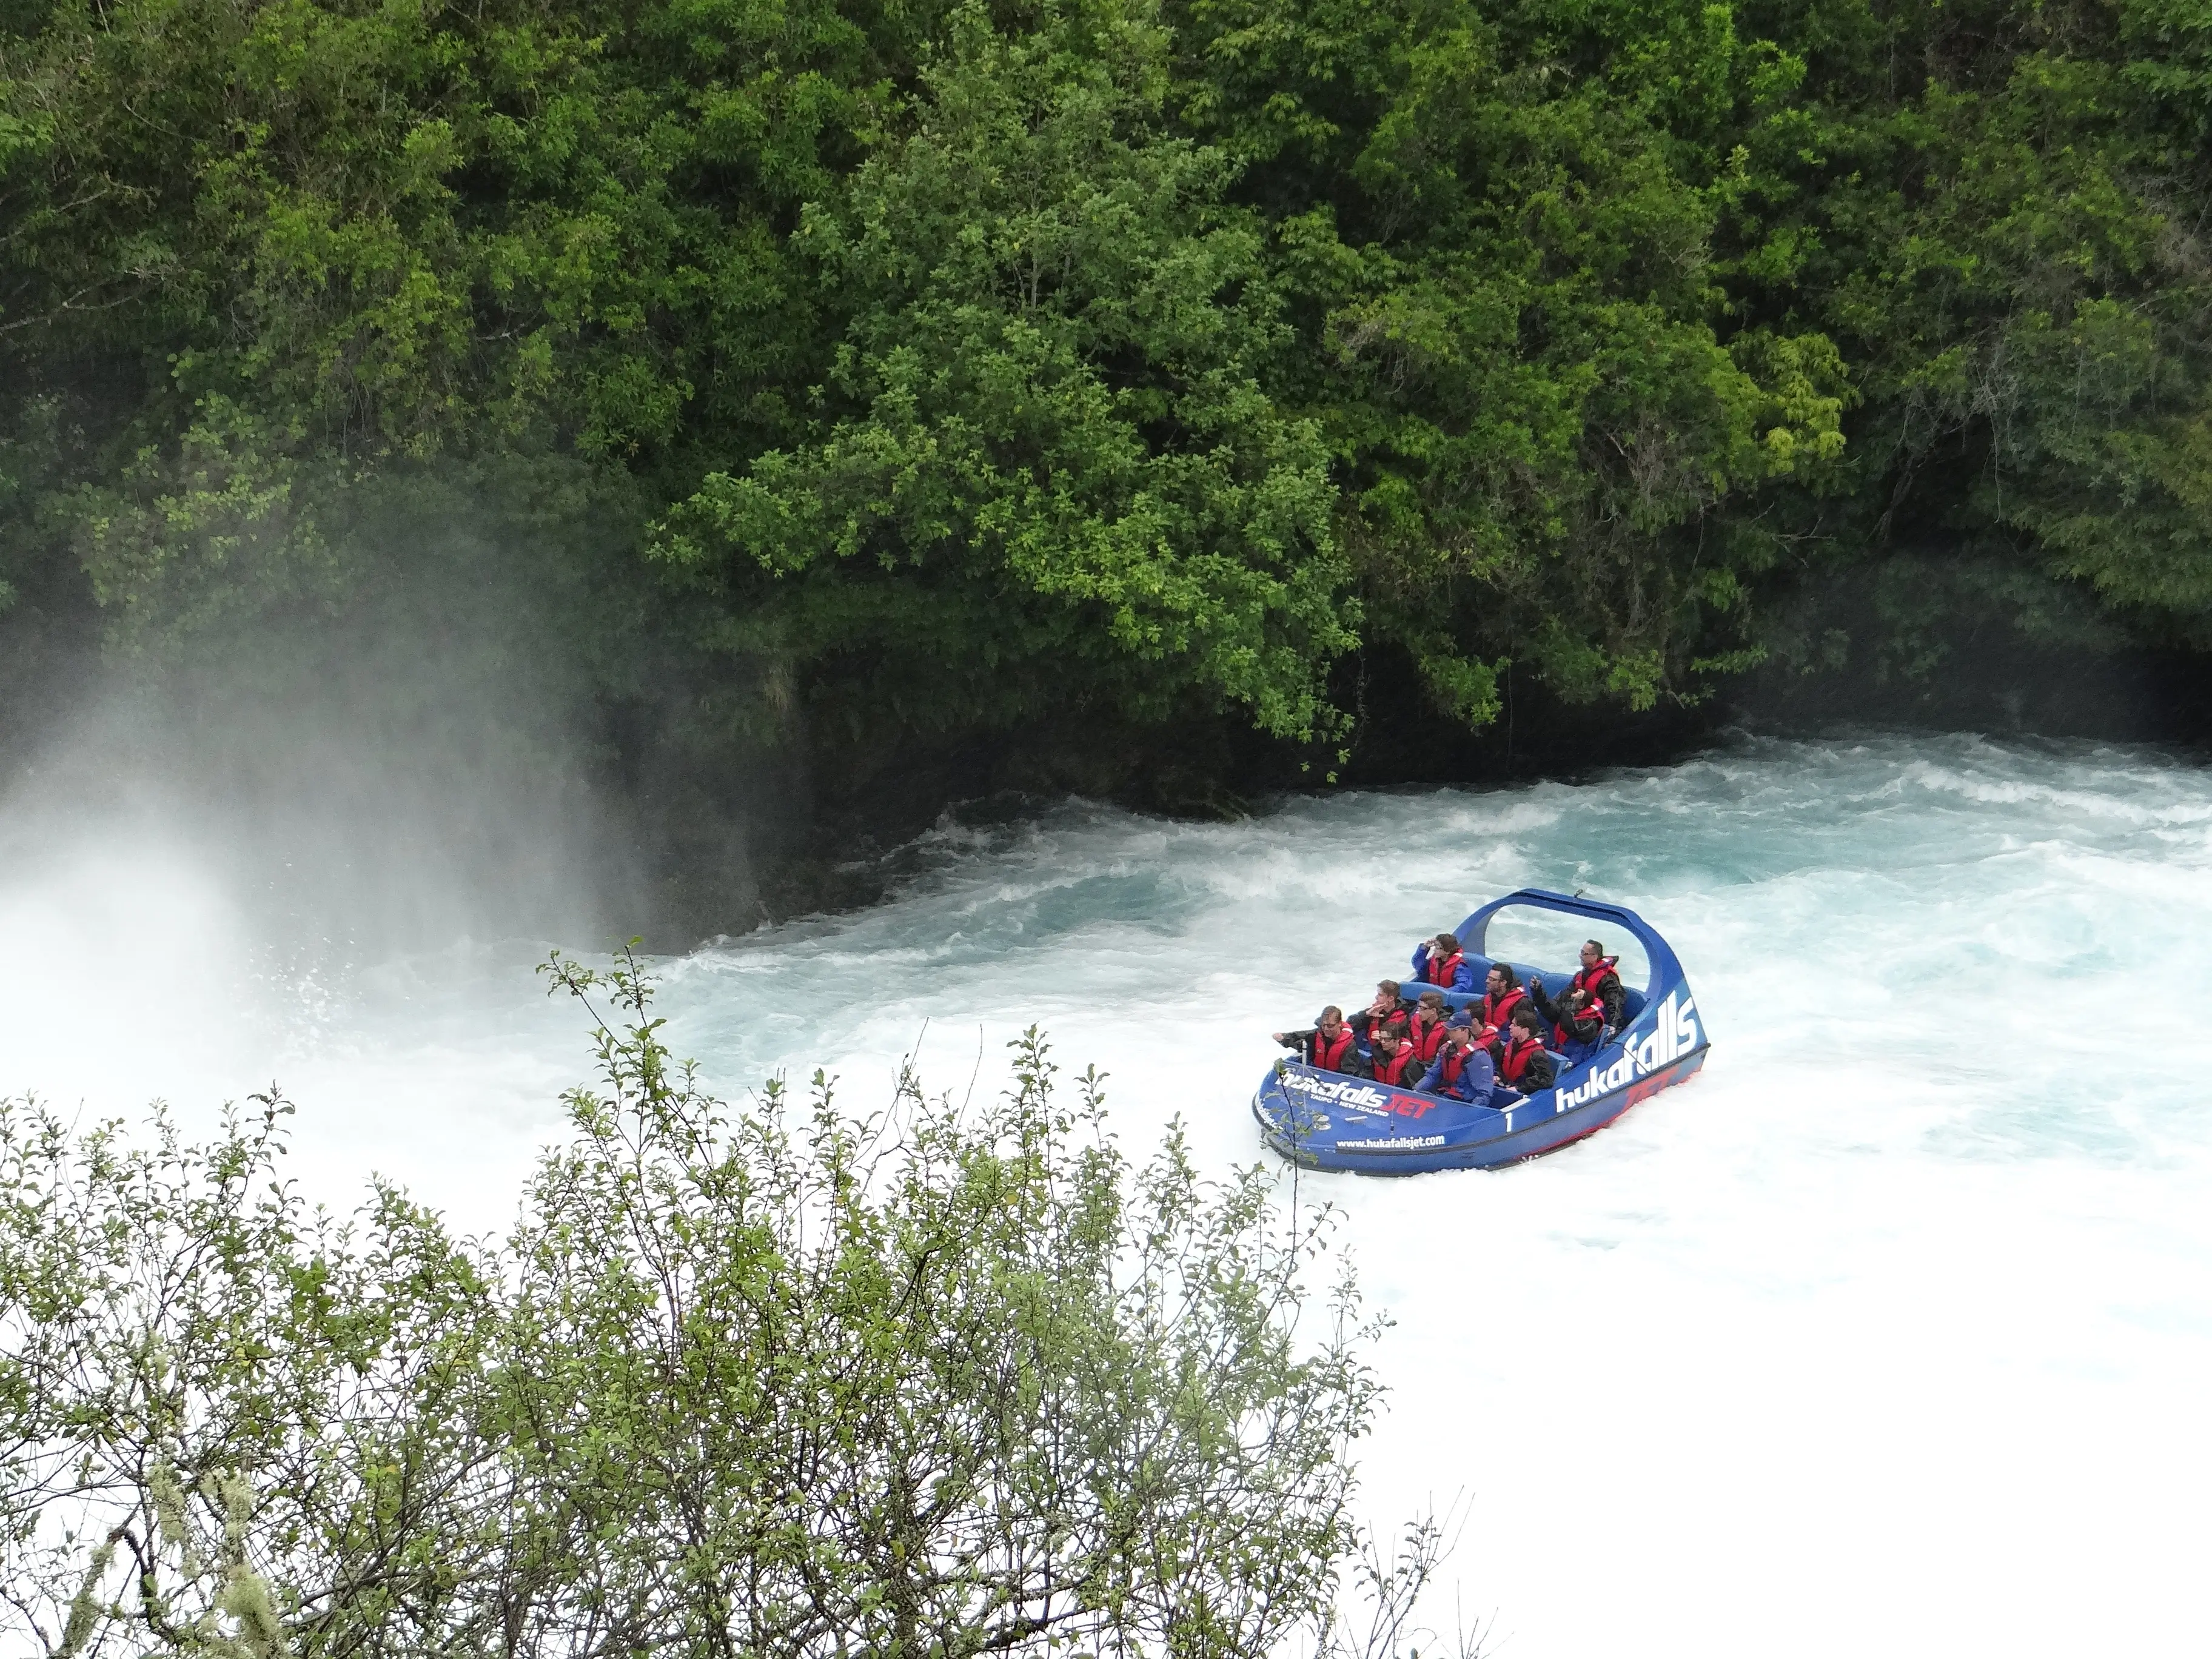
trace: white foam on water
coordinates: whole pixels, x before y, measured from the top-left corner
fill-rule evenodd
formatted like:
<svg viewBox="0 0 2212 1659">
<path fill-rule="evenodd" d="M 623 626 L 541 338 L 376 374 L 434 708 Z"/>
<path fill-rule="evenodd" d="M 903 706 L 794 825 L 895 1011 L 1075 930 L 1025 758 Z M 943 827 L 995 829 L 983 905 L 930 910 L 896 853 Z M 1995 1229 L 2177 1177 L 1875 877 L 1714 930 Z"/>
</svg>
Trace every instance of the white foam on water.
<svg viewBox="0 0 2212 1659">
<path fill-rule="evenodd" d="M 248 1000 L 240 961 L 250 944 L 235 908 L 186 847 L 100 836 L 40 855 L 13 846 L 0 889 L 0 1090 L 66 1092 L 128 1107 L 249 1065 L 270 1029 L 240 1016 Z"/>
<path fill-rule="evenodd" d="M 2212 991 L 2212 775 L 2149 751 L 1887 737 L 1854 744 L 1747 741 L 1671 768 L 1499 792 L 1414 792 L 1301 800 L 1243 825 L 1175 825 L 1075 805 L 1004 831 L 948 830 L 921 849 L 922 874 L 885 906 L 772 931 L 664 963 L 669 1039 L 734 1091 L 774 1070 L 832 1069 L 856 1105 L 884 1099 L 898 1054 L 915 1044 L 938 1087 L 1002 1082 L 1004 1042 L 1036 1022 L 1067 1065 L 1109 1070 L 1117 1133 L 1139 1155 L 1177 1113 L 1215 1168 L 1261 1158 L 1247 1103 L 1279 1030 L 1401 972 L 1413 942 L 1515 884 L 1585 889 L 1642 909 L 1680 953 L 1715 1046 L 1705 1073 L 1576 1147 L 1517 1169 L 1382 1181 L 1304 1176 L 1299 1195 L 1340 1204 L 1368 1293 L 1395 1319 L 1376 1358 L 1394 1391 L 1365 1447 L 1366 1505 L 1382 1521 L 1467 1492 L 1473 1516 L 1452 1571 L 1466 1612 L 1495 1613 L 1507 1659 L 1717 1656 L 2202 1651 L 2195 1572 L 2212 1537 L 2201 1496 L 2212 1481 L 2212 1051 L 2202 1012 Z M 0 993 L 9 1076 L 123 1109 L 155 1085 L 191 1114 L 279 1074 L 301 1103 L 300 1165 L 334 1196 L 373 1163 L 473 1226 L 495 1225 L 588 1053 L 574 1013 L 540 999 L 527 944 L 427 953 L 301 987 L 268 967 L 206 976 L 175 1043 L 174 975 L 101 970 L 106 957 L 259 961 L 185 866 L 152 860 L 125 882 L 111 862 L 0 886 Z M 68 937 L 76 1000 L 33 984 L 23 963 Z M 128 1064 L 76 1066 L 98 1033 Z"/>
</svg>

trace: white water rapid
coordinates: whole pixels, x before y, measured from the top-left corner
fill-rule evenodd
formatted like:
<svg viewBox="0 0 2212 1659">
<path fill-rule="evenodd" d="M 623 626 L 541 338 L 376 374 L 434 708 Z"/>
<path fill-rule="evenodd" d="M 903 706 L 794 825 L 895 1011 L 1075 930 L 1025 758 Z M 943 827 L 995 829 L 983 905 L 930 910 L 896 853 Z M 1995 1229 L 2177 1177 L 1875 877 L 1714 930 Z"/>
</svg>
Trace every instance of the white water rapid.
<svg viewBox="0 0 2212 1659">
<path fill-rule="evenodd" d="M 1079 805 L 1011 829 L 933 836 L 900 896 L 866 913 L 786 927 L 664 963 L 670 1040 L 727 1087 L 825 1064 L 856 1103 L 883 1098 L 897 1054 L 913 1047 L 938 1088 L 1003 1075 L 1003 1042 L 1034 1020 L 1070 1070 L 1105 1068 L 1123 1143 L 1140 1155 L 1172 1112 L 1214 1165 L 1261 1158 L 1247 1104 L 1279 1030 L 1401 969 L 1412 943 L 1513 885 L 1583 888 L 1638 908 L 1679 949 L 1715 1047 L 1704 1074 L 1586 1142 L 1528 1166 L 1387 1182 L 1306 1176 L 1342 1207 L 1366 1290 L 1396 1321 L 1375 1356 L 1394 1392 L 1364 1449 L 1365 1504 L 1382 1520 L 1467 1493 L 1472 1518 L 1451 1566 L 1463 1615 L 1492 1616 L 1504 1659 L 2203 1653 L 2212 1421 L 2212 773 L 2153 751 L 1887 737 L 1814 743 L 1747 739 L 1670 768 L 1488 793 L 1361 794 L 1298 801 L 1234 826 L 1171 825 Z M 519 1175 L 589 1060 L 578 1018 L 541 996 L 532 943 L 461 946 L 363 963 L 274 943 L 190 845 L 140 827 L 74 834 L 0 875 L 0 1088 L 125 1113 L 160 1093 L 191 1123 L 274 1076 L 299 1103 L 295 1165 L 335 1199 L 377 1167 L 479 1229 L 508 1218 Z"/>
</svg>

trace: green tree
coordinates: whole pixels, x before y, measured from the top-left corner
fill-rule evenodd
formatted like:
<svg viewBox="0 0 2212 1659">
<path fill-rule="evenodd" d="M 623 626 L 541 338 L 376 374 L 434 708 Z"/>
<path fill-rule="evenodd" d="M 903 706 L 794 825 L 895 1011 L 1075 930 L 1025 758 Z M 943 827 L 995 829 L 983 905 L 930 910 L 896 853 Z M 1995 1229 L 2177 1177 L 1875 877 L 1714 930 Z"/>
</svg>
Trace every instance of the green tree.
<svg viewBox="0 0 2212 1659">
<path fill-rule="evenodd" d="M 1747 575 L 1774 562 L 1771 539 L 1739 528 L 1777 478 L 1820 479 L 1841 454 L 1849 372 L 1829 338 L 1798 329 L 1735 327 L 1715 268 L 1715 222 L 1729 184 L 1712 156 L 1716 135 L 1774 92 L 1771 52 L 1741 46 L 1724 7 L 1474 7 L 1446 0 L 1348 7 L 1278 0 L 1178 7 L 1182 100 L 1191 118 L 1248 164 L 1246 192 L 1274 210 L 1278 256 L 1310 345 L 1303 398 L 1328 422 L 1340 459 L 1346 526 L 1376 639 L 1406 649 L 1445 711 L 1478 726 L 1498 714 L 1497 655 L 1526 659 L 1570 699 L 1610 696 L 1637 708 L 1697 691 L 1696 648 L 1731 641 Z"/>
<path fill-rule="evenodd" d="M 940 53 L 924 66 L 912 134 L 862 164 L 839 199 L 811 205 L 799 239 L 846 321 L 808 443 L 763 453 L 743 471 L 716 471 L 672 516 L 663 556 L 686 568 L 723 573 L 741 636 L 811 663 L 838 655 L 861 712 L 887 709 L 915 724 L 1017 716 L 1042 703 L 1106 696 L 1105 706 L 1161 719 L 1193 688 L 1243 706 L 1263 730 L 1300 738 L 1314 732 L 1328 662 L 1355 641 L 1319 428 L 1278 408 L 1265 383 L 1288 342 L 1262 277 L 1261 225 L 1224 203 L 1226 159 L 1169 131 L 1163 108 L 1168 40 L 1144 5 L 1048 5 L 1023 33 L 1002 33 L 979 6 L 955 13 Z"/>
<path fill-rule="evenodd" d="M 1057 1103 L 1046 1048 L 1033 1031 L 1015 1046 L 1015 1087 L 991 1106 L 929 1102 L 909 1075 L 888 1119 L 855 1121 L 834 1109 L 825 1079 L 796 1115 L 772 1085 L 749 1111 L 730 1113 L 660 1052 L 635 969 L 618 966 L 611 982 L 625 1024 L 602 1036 L 603 1088 L 569 1097 L 579 1138 L 539 1174 L 516 1245 L 520 1373 L 554 1386 L 526 1404 L 532 1480 L 558 1497 L 562 1583 L 539 1603 L 563 1645 L 696 1651 L 969 1653 L 1079 1642 L 1091 1650 L 1260 1653 L 1326 1613 L 1351 1541 L 1349 1449 L 1377 1404 L 1376 1384 L 1351 1346 L 1362 1329 L 1347 1280 L 1301 1329 L 1301 1273 L 1320 1242 L 1321 1218 L 1285 1227 L 1257 1170 L 1210 1188 L 1175 1135 L 1150 1165 L 1129 1170 L 1103 1127 L 1098 1078 L 1086 1072 L 1075 1109 Z M 596 976 L 562 963 L 561 982 L 590 994 Z"/>
<path fill-rule="evenodd" d="M 398 592 L 435 611 L 443 552 L 389 530 L 425 500 L 460 500 L 513 584 L 583 595 L 547 648 L 590 668 L 603 702 L 633 696 L 643 654 L 694 686 L 694 750 L 732 768 L 763 744 L 831 744 L 857 777 L 918 732 L 949 740 L 1028 726 L 1229 721 L 1293 738 L 1340 733 L 1331 678 L 1357 649 L 1395 652 L 1462 726 L 1496 718 L 1501 664 L 1519 661 L 1563 696 L 1637 708 L 1696 698 L 1765 656 L 1802 668 L 1859 653 L 1924 672 L 1958 625 L 1994 616 L 2055 639 L 2206 645 L 2212 617 L 2205 257 L 2212 76 L 2196 0 L 1048 0 L 899 7 L 807 0 L 526 0 L 373 7 L 346 0 L 21 0 L 0 10 L 0 609 L 95 604 L 115 644 L 221 655 L 278 617 L 332 623 Z"/>
<path fill-rule="evenodd" d="M 568 1096 L 572 1135 L 544 1158 L 508 1237 L 471 1245 L 383 1187 L 351 1226 L 307 1208 L 276 1173 L 286 1107 L 273 1093 L 205 1149 L 184 1146 L 163 1118 L 143 1148 L 109 1125 L 82 1135 L 25 1103 L 0 1108 L 0 1600 L 14 1644 L 49 1655 L 1040 1653 L 1268 1654 L 1293 1637 L 1328 1655 L 1396 1653 L 1448 1538 L 1431 1519 L 1386 1549 L 1353 1523 L 1352 1449 L 1382 1404 L 1360 1346 L 1371 1332 L 1347 1273 L 1312 1298 L 1332 1218 L 1276 1211 L 1261 1171 L 1203 1179 L 1177 1136 L 1133 1170 L 1107 1133 L 1094 1073 L 1067 1107 L 1036 1033 L 1014 1044 L 1014 1086 L 990 1104 L 928 1099 L 909 1073 L 882 1116 L 845 1115 L 820 1077 L 804 1106 L 773 1085 L 739 1111 L 715 1101 L 662 1047 L 639 964 L 623 958 L 605 978 L 555 957 L 556 988 L 615 1003 L 597 1027 L 600 1082 Z"/>
<path fill-rule="evenodd" d="M 310 1208 L 276 1173 L 286 1103 L 272 1093 L 206 1147 L 188 1146 L 159 1114 L 150 1145 L 132 1146 L 112 1124 L 78 1136 L 52 1115 L 20 1101 L 0 1103 L 0 1563 L 11 1645 L 49 1655 L 390 1651 L 395 1633 L 453 1638 L 454 1650 L 494 1639 L 480 1588 L 501 1559 L 507 1488 L 492 1437 L 498 1266 L 448 1236 L 434 1218 L 381 1186 L 353 1227 Z"/>
</svg>

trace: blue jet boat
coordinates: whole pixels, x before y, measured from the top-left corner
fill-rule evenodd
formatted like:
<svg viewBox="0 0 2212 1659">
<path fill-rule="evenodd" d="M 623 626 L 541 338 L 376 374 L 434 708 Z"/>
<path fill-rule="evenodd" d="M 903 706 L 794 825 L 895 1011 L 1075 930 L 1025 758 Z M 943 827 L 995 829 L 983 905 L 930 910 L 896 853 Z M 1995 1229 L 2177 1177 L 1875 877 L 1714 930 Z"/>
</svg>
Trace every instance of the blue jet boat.
<svg viewBox="0 0 2212 1659">
<path fill-rule="evenodd" d="M 1477 909 L 1455 932 L 1480 983 L 1492 959 L 1485 953 L 1489 921 L 1502 910 L 1518 906 L 1565 913 L 1635 937 L 1645 953 L 1650 977 L 1640 990 L 1624 981 L 1626 1022 L 1587 1060 L 1575 1065 L 1554 1053 L 1554 1086 L 1498 1104 L 1468 1103 L 1282 1060 L 1262 1079 L 1252 1107 L 1268 1146 L 1305 1166 L 1383 1176 L 1468 1167 L 1493 1168 L 1535 1157 L 1591 1134 L 1660 1090 L 1686 1081 L 1704 1064 L 1709 1044 L 1680 962 L 1657 931 L 1626 908 L 1540 890 L 1523 888 Z M 1512 963 L 1522 983 L 1539 979 L 1556 998 L 1571 976 Z M 1465 993 L 1446 994 L 1455 1008 L 1478 999 Z"/>
</svg>

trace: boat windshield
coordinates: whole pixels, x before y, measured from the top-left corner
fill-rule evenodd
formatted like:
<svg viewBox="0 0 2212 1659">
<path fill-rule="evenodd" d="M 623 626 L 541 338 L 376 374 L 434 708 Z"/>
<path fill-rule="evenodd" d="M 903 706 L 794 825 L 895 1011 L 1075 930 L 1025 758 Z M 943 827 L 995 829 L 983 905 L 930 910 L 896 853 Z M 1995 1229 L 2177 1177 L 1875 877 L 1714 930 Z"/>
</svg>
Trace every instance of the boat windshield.
<svg viewBox="0 0 2212 1659">
<path fill-rule="evenodd" d="M 1621 928 L 1594 922 L 1589 918 L 1516 903 L 1500 910 L 1492 918 L 1487 929 L 1487 955 L 1559 975 L 1571 972 L 1579 965 L 1578 951 L 1583 940 L 1595 935 L 1607 954 L 1619 957 L 1618 970 L 1624 987 L 1641 992 L 1649 989 L 1651 967 L 1639 941 Z"/>
</svg>

